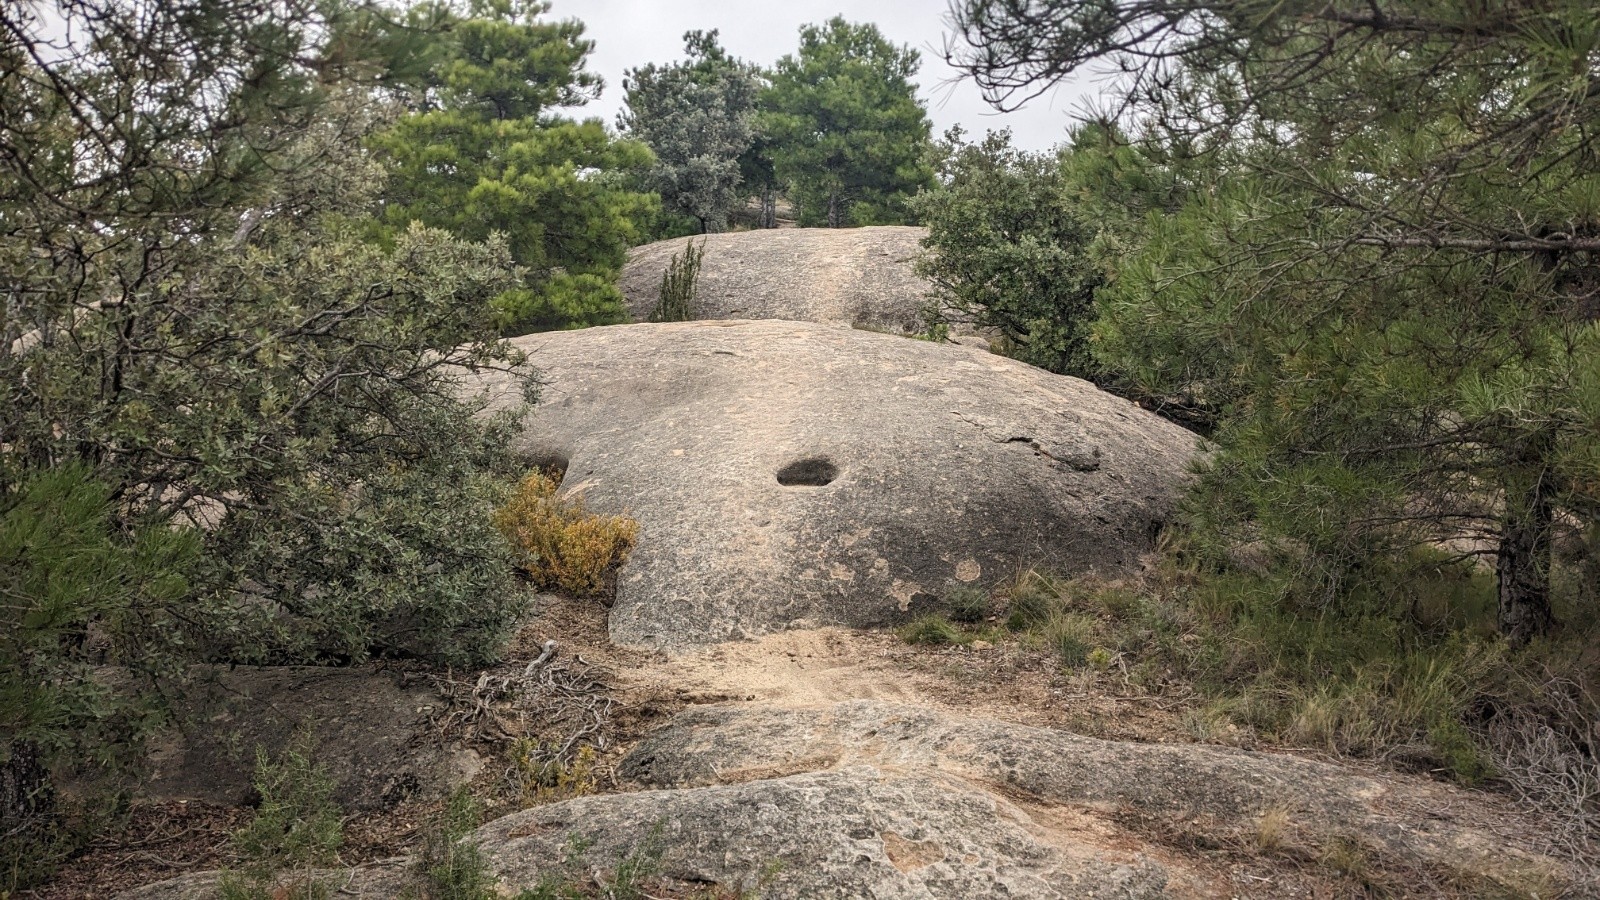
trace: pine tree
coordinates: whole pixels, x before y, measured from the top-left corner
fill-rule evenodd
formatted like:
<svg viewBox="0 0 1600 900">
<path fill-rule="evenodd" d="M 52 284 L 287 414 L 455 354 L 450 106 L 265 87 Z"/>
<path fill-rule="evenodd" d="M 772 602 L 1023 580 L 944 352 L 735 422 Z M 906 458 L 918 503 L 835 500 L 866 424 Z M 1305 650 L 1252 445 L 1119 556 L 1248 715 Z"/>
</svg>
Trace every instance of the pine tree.
<svg viewBox="0 0 1600 900">
<path fill-rule="evenodd" d="M 802 26 L 798 53 L 781 58 L 772 73 L 770 87 L 763 96 L 760 129 L 772 142 L 771 157 L 777 178 L 789 185 L 803 225 L 841 226 L 904 223 L 910 219 L 905 200 L 933 181 L 927 156 L 932 128 L 912 80 L 920 65 L 920 55 L 912 48 L 892 45 L 873 24 L 856 25 L 838 16 L 824 24 Z"/>
<path fill-rule="evenodd" d="M 628 176 L 650 165 L 650 151 L 639 143 L 615 139 L 597 118 L 576 122 L 553 111 L 585 102 L 601 87 L 600 79 L 582 68 L 592 48 L 579 21 L 542 21 L 549 4 L 524 0 L 483 0 L 472 5 L 469 18 L 446 16 L 433 26 L 434 46 L 406 49 L 412 76 L 395 75 L 390 82 L 416 108 L 371 142 L 392 165 L 382 234 L 391 239 L 416 221 L 472 241 L 501 233 L 524 274 L 522 285 L 498 295 L 486 312 L 506 334 L 625 322 L 625 307 L 615 281 L 642 221 L 654 213 L 655 199 L 628 186 Z"/>
<path fill-rule="evenodd" d="M 741 158 L 755 142 L 755 104 L 761 85 L 756 68 L 734 59 L 717 43 L 717 31 L 689 31 L 685 36 L 686 61 L 660 66 L 652 64 L 629 70 L 624 81 L 627 107 L 618 120 L 623 131 L 651 148 L 656 158 L 644 184 L 659 195 L 666 210 L 695 219 L 701 233 L 724 230 L 742 180 Z"/>
<path fill-rule="evenodd" d="M 1153 218 L 1114 286 L 1102 293 L 1101 352 L 1154 390 L 1195 390 L 1222 412 L 1221 446 L 1195 507 L 1198 519 L 1226 535 L 1264 534 L 1300 563 L 1312 597 L 1335 601 L 1370 556 L 1438 542 L 1493 559 L 1499 582 L 1499 628 L 1517 643 L 1552 629 L 1551 574 L 1558 537 L 1578 556 L 1593 558 L 1600 514 L 1600 314 L 1600 23 L 1587 0 L 1542 0 L 1513 4 L 1367 0 L 1293 6 L 1248 0 L 1205 3 L 1144 2 L 1092 7 L 1056 0 L 1018 4 L 972 0 L 956 9 L 957 23 L 976 46 L 961 60 L 998 100 L 1041 87 L 1092 61 L 1122 63 L 1133 76 L 1122 99 L 1145 144 L 1181 163 L 1189 199 L 1174 215 Z"/>
</svg>

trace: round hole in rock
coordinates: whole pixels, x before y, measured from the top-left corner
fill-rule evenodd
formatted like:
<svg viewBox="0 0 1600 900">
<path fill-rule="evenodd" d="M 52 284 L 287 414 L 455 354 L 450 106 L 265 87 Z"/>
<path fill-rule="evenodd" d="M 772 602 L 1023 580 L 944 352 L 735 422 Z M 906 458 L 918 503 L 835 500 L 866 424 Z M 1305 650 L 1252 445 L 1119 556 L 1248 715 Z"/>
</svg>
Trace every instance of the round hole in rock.
<svg viewBox="0 0 1600 900">
<path fill-rule="evenodd" d="M 779 470 L 776 475 L 778 483 L 785 486 L 825 486 L 838 477 L 838 468 L 828 459 L 821 457 L 810 457 L 791 462 Z"/>
</svg>

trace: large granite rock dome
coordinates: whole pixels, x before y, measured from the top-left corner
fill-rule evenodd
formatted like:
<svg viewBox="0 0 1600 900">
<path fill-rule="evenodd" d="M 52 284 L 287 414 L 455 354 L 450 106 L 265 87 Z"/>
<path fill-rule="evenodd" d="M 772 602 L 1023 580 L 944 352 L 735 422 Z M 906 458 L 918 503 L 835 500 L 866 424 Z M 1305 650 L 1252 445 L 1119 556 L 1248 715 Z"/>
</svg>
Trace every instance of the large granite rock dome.
<svg viewBox="0 0 1600 900">
<path fill-rule="evenodd" d="M 912 269 L 927 229 L 900 225 L 841 229 L 772 229 L 681 238 L 649 244 L 632 250 L 619 282 L 632 315 L 643 322 L 658 301 L 661 279 L 675 253 L 680 255 L 691 241 L 706 251 L 697 286 L 696 319 L 782 319 L 859 326 L 901 333 L 919 333 L 925 329 L 922 313 L 932 286 Z"/>
<path fill-rule="evenodd" d="M 799 623 L 874 626 L 899 621 L 933 606 L 958 585 L 990 585 L 1034 564 L 1060 572 L 1113 571 L 1135 562 L 1168 518 L 1197 448 L 1196 436 L 1090 384 L 977 350 L 823 325 L 777 321 L 723 321 L 610 327 L 517 338 L 547 383 L 516 447 L 533 463 L 566 466 L 563 493 L 581 493 L 595 510 L 630 513 L 642 526 L 637 547 L 621 573 L 609 628 L 616 643 L 673 650 L 765 633 Z"/>
</svg>

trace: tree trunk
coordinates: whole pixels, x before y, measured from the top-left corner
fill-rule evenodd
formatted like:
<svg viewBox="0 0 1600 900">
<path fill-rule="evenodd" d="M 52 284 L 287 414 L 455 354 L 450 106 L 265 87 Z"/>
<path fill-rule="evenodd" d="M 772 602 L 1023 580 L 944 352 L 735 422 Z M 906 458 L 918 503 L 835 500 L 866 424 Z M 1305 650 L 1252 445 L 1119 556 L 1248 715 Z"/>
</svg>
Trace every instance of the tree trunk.
<svg viewBox="0 0 1600 900">
<path fill-rule="evenodd" d="M 764 189 L 762 200 L 761 227 L 769 229 L 777 227 L 776 208 L 776 190 L 771 187 Z"/>
<path fill-rule="evenodd" d="M 1524 461 L 1530 481 L 1507 486 L 1496 567 L 1498 586 L 1497 622 L 1500 632 L 1514 645 L 1523 645 L 1533 638 L 1549 633 L 1556 625 L 1550 606 L 1550 572 L 1554 511 L 1551 499 L 1554 487 L 1542 454 L 1535 448 Z"/>
<path fill-rule="evenodd" d="M 27 741 L 11 742 L 8 758 L 0 766 L 0 834 L 25 841 L 29 838 L 40 837 L 53 818 L 55 796 L 37 744 Z"/>
<path fill-rule="evenodd" d="M 842 219 L 840 198 L 837 192 L 832 192 L 829 196 L 827 219 L 828 228 L 840 228 Z"/>
</svg>

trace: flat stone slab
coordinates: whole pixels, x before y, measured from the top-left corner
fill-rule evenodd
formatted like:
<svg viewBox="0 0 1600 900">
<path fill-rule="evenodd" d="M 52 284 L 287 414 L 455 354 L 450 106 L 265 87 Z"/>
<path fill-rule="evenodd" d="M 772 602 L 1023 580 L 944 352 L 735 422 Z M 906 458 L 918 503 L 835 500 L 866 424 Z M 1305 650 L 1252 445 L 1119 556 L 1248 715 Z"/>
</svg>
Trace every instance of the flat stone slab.
<svg viewBox="0 0 1600 900">
<path fill-rule="evenodd" d="M 576 871 L 614 871 L 623 861 L 660 853 L 652 868 L 677 882 L 714 884 L 772 900 L 808 898 L 940 898 L 1015 897 L 1086 900 L 1157 900 L 1168 897 L 1169 870 L 1142 853 L 1089 845 L 1060 846 L 1057 836 L 1016 805 L 966 785 L 929 774 L 905 775 L 862 766 L 835 772 L 802 774 L 750 783 L 583 798 L 504 817 L 475 834 L 503 888 L 521 888 L 561 870 L 575 846 L 585 847 Z"/>
<path fill-rule="evenodd" d="M 609 633 L 617 643 L 672 651 L 804 625 L 880 626 L 900 622 L 932 608 L 958 586 L 989 586 L 1034 565 L 1065 574 L 1124 569 L 1148 551 L 1187 483 L 1187 467 L 1197 451 L 1198 437 L 1082 380 L 1054 374 L 983 351 L 825 325 L 766 320 L 618 326 L 517 338 L 547 383 L 514 448 L 533 464 L 565 467 L 564 495 L 582 495 L 594 510 L 632 515 L 641 523 L 637 547 L 620 573 Z M 504 378 L 486 373 L 477 384 L 509 402 L 514 395 Z"/>
<path fill-rule="evenodd" d="M 644 322 L 658 301 L 661 281 L 674 255 L 681 255 L 690 243 L 704 249 L 695 305 L 696 319 L 778 319 L 863 327 L 907 334 L 925 332 L 923 313 L 932 285 L 913 271 L 927 228 L 902 226 L 875 226 L 843 229 L 771 229 L 680 238 L 648 244 L 631 250 L 619 282 L 634 319 Z"/>
<path fill-rule="evenodd" d="M 1058 829 L 1037 821 L 1019 806 L 967 786 L 927 774 L 903 775 L 864 766 L 838 772 L 804 774 L 754 783 L 578 798 L 509 815 L 484 826 L 467 839 L 480 847 L 501 897 L 542 886 L 593 887 L 617 882 L 619 870 L 634 869 L 647 889 L 657 880 L 677 885 L 718 886 L 724 891 L 774 900 L 881 898 L 885 900 L 946 898 L 1019 897 L 1055 900 L 1158 900 L 1196 895 L 1168 893 L 1169 870 L 1148 856 L 1125 848 L 1067 841 Z M 404 897 L 403 866 L 390 864 L 325 875 L 322 882 L 339 885 L 341 897 Z M 123 900 L 187 900 L 215 896 L 216 873 L 202 873 L 124 893 Z"/>
</svg>

